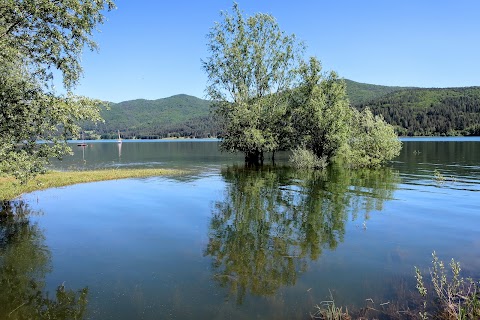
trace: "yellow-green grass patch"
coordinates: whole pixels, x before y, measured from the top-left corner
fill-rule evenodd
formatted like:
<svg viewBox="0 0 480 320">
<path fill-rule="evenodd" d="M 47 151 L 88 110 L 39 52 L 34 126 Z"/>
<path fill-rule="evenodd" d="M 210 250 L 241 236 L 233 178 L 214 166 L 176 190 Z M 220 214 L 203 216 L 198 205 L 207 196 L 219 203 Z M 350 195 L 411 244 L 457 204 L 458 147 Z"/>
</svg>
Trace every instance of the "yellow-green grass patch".
<svg viewBox="0 0 480 320">
<path fill-rule="evenodd" d="M 130 178 L 139 178 L 157 176 L 181 175 L 187 173 L 185 171 L 170 169 L 160 169 L 144 168 L 142 169 L 120 169 L 77 171 L 52 171 L 38 176 L 25 184 L 21 184 L 20 181 L 12 177 L 4 177 L 0 176 L 0 200 L 10 200 L 15 198 L 24 193 L 56 187 L 66 186 L 75 184 L 111 180 Z"/>
</svg>

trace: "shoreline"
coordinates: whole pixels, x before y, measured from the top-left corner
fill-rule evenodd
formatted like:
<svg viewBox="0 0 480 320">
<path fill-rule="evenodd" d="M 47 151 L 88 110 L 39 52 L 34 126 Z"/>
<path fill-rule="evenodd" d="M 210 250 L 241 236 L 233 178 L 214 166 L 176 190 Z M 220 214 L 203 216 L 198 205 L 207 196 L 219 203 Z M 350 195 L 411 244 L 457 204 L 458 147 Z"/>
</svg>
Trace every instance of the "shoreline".
<svg viewBox="0 0 480 320">
<path fill-rule="evenodd" d="M 74 171 L 50 171 L 44 174 L 41 174 L 30 180 L 25 184 L 21 184 L 20 181 L 10 176 L 0 176 L 0 201 L 10 201 L 26 193 L 58 187 L 70 186 L 75 184 L 113 180 L 132 178 L 143 178 L 157 176 L 164 176 L 181 175 L 187 173 L 187 171 L 172 169 L 149 168 L 147 169 L 108 169 L 96 170 Z"/>
</svg>

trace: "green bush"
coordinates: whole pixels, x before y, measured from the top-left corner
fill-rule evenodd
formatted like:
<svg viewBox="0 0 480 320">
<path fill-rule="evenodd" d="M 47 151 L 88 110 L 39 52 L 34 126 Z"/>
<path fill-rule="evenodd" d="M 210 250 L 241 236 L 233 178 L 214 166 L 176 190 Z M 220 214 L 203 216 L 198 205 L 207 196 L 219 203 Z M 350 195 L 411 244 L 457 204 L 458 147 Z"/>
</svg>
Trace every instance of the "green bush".
<svg viewBox="0 0 480 320">
<path fill-rule="evenodd" d="M 361 112 L 354 110 L 353 112 L 351 130 L 351 137 L 348 144 L 347 152 L 345 152 L 346 162 L 352 167 L 375 167 L 383 164 L 399 155 L 402 146 L 394 130 L 393 126 L 389 125 L 381 116 L 374 116 L 370 110 L 367 108 Z"/>
<path fill-rule="evenodd" d="M 433 295 L 428 295 L 428 290 L 424 283 L 422 275 L 419 269 L 415 267 L 417 283 L 417 290 L 424 299 L 423 305 L 424 311 L 419 313 L 422 319 L 428 319 L 429 315 L 427 311 L 427 300 L 433 300 L 438 310 L 434 316 L 440 319 L 455 319 L 459 320 L 468 319 L 480 319 L 480 283 L 470 278 L 465 279 L 460 276 L 460 263 L 452 259 L 450 265 L 452 275 L 449 280 L 448 272 L 445 267 L 444 262 L 439 260 L 434 251 L 432 254 L 433 260 L 432 262 L 433 266 L 430 271 L 432 291 Z"/>
<path fill-rule="evenodd" d="M 320 158 L 311 151 L 304 148 L 297 148 L 292 151 L 292 154 L 289 159 L 292 164 L 292 166 L 298 169 L 324 169 L 328 165 L 327 161 L 325 157 Z"/>
</svg>

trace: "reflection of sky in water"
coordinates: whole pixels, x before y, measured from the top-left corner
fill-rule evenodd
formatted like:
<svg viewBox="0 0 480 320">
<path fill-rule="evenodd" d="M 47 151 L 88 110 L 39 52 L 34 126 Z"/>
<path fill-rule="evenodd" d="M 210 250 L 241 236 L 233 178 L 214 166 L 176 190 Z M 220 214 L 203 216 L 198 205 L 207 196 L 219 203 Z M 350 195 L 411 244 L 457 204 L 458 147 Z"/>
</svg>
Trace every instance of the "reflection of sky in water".
<svg viewBox="0 0 480 320">
<path fill-rule="evenodd" d="M 259 173 L 219 170 L 226 163 L 242 162 L 242 157 L 215 154 L 216 144 L 188 144 L 169 146 L 170 154 L 162 156 L 154 143 L 146 149 L 125 143 L 122 147 L 122 159 L 127 158 L 136 164 L 172 165 L 176 158 L 182 166 L 204 168 L 191 177 L 131 179 L 85 184 L 37 192 L 24 196 L 34 210 L 41 210 L 45 214 L 31 218 L 43 231 L 52 256 L 53 271 L 46 277 L 50 291 L 65 280 L 69 288 L 90 287 L 89 310 L 93 319 L 170 318 L 305 318 L 317 303 L 328 298 L 331 290 L 338 304 L 355 302 L 362 307 L 366 297 L 381 301 L 392 298 L 402 279 L 414 289 L 414 264 L 427 271 L 434 249 L 445 262 L 452 257 L 462 262 L 462 268 L 468 274 L 478 275 L 480 268 L 478 215 L 480 210 L 478 156 L 480 146 L 467 143 L 468 153 L 458 149 L 456 155 L 442 154 L 452 146 L 413 141 L 404 143 L 403 153 L 385 173 L 338 173 L 315 177 L 299 173 L 285 172 L 279 167 Z M 318 250 L 318 256 L 301 255 L 302 236 L 316 240 L 304 251 Z M 256 283 L 275 289 L 267 295 L 251 294 L 261 289 L 253 287 Z M 434 169 L 455 180 L 438 183 L 433 174 Z M 243 280 L 249 281 L 239 305 L 240 288 Z M 277 270 L 278 274 L 248 273 L 253 270 Z M 450 158 L 454 156 L 467 165 L 451 165 Z M 96 149 L 115 152 L 116 144 L 103 148 Z M 260 236 L 262 228 L 267 228 L 265 243 Z M 274 269 L 274 262 L 288 269 Z M 136 155 L 126 155 L 133 150 L 139 150 Z M 252 255 L 254 248 L 262 249 Z M 242 272 L 242 264 L 249 267 Z M 419 157 L 412 150 L 421 152 Z M 287 268 L 291 259 L 292 269 Z"/>
</svg>

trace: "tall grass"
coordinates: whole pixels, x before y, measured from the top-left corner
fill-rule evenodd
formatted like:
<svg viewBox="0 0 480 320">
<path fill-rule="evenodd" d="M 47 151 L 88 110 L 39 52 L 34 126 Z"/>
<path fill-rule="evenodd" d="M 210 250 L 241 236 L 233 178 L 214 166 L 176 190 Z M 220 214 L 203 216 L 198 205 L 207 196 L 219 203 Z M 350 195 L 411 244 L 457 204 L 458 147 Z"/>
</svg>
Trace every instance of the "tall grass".
<svg viewBox="0 0 480 320">
<path fill-rule="evenodd" d="M 185 174 L 185 171 L 169 169 L 155 169 L 149 168 L 147 169 L 116 169 L 102 170 L 80 171 L 71 171 L 61 172 L 57 171 L 47 172 L 46 174 L 40 175 L 24 184 L 13 177 L 0 176 L 0 200 L 10 200 L 15 198 L 24 193 L 56 187 L 60 187 L 75 184 L 111 180 L 130 178 L 136 178 L 156 176 L 175 175 Z"/>
</svg>

